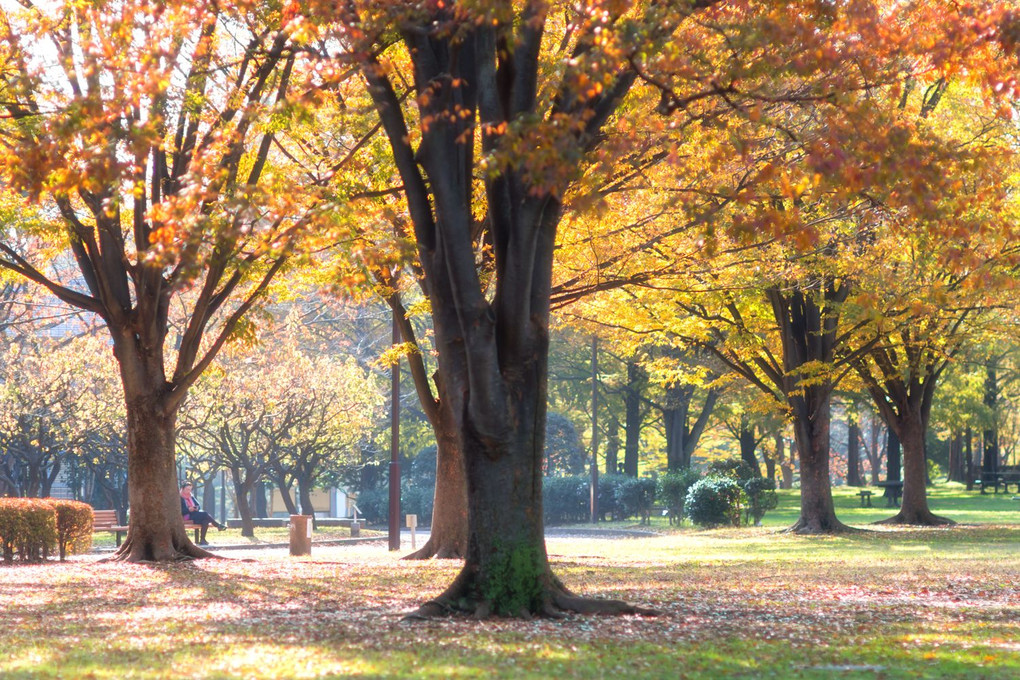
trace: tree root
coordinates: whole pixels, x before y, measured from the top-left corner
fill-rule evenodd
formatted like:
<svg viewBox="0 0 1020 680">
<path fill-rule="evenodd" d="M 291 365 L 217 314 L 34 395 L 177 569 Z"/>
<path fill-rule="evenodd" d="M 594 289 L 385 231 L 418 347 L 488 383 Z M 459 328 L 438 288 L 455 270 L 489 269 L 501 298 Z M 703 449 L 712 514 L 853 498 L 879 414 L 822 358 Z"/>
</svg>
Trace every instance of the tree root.
<svg viewBox="0 0 1020 680">
<path fill-rule="evenodd" d="M 622 601 L 583 597 L 573 594 L 557 579 L 549 574 L 536 608 L 532 611 L 526 608 L 514 613 L 511 617 L 528 620 L 537 617 L 561 619 L 572 613 L 582 615 L 626 615 L 659 616 L 658 611 L 630 604 Z M 478 593 L 473 578 L 465 569 L 442 595 L 421 605 L 418 609 L 404 616 L 402 621 L 427 621 L 459 614 L 467 615 L 475 619 L 485 619 L 497 616 L 490 601 Z"/>
<path fill-rule="evenodd" d="M 422 548 L 402 558 L 404 560 L 427 560 L 434 557 L 438 559 L 464 559 L 463 551 L 456 545 L 438 541 L 430 538 Z"/>
<path fill-rule="evenodd" d="M 189 561 L 199 559 L 229 559 L 222 556 L 214 554 L 201 548 L 185 537 L 183 541 L 170 539 L 163 541 L 139 541 L 129 536 L 115 553 L 107 558 L 103 558 L 100 562 L 151 563 L 168 563 Z"/>
<path fill-rule="evenodd" d="M 820 520 L 807 520 L 800 518 L 797 522 L 783 531 L 783 533 L 792 533 L 800 535 L 846 534 L 859 532 L 862 531 L 844 524 L 837 519 L 831 520 L 823 524 Z"/>
<path fill-rule="evenodd" d="M 874 522 L 874 524 L 887 525 L 926 526 L 955 526 L 957 523 L 953 520 L 945 517 L 939 516 L 927 510 L 917 513 L 906 514 L 901 510 L 898 514 L 890 518 Z"/>
</svg>

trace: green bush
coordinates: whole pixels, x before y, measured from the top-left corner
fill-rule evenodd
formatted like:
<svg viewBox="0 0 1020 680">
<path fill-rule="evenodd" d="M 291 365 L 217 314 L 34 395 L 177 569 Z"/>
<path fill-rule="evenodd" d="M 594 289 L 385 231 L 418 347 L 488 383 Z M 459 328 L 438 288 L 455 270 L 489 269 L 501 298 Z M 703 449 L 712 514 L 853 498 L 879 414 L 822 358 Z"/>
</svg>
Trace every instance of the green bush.
<svg viewBox="0 0 1020 680">
<path fill-rule="evenodd" d="M 718 476 L 709 476 L 695 482 L 690 488 L 685 503 L 685 514 L 695 525 L 707 527 L 726 525 L 739 526 L 741 518 L 741 503 L 742 489 L 733 478 Z"/>
<path fill-rule="evenodd" d="M 745 498 L 745 524 L 752 523 L 757 526 L 767 511 L 776 508 L 778 501 L 774 481 L 763 477 L 756 477 L 740 482 Z"/>
<path fill-rule="evenodd" d="M 737 481 L 741 481 L 760 477 L 760 470 L 757 470 L 748 463 L 740 459 L 725 459 L 711 462 L 707 468 L 707 476 L 728 477 Z"/>
<path fill-rule="evenodd" d="M 587 521 L 590 517 L 590 478 L 586 475 L 549 476 L 543 479 L 543 516 L 546 524 L 554 524 Z"/>
<path fill-rule="evenodd" d="M 430 526 L 434 502 L 434 487 L 429 487 L 413 484 L 404 484 L 401 491 L 401 504 L 402 514 L 416 514 L 419 526 Z"/>
<path fill-rule="evenodd" d="M 659 477 L 657 487 L 657 499 L 668 511 L 670 524 L 679 523 L 684 516 L 684 506 L 688 491 L 692 485 L 700 479 L 700 474 L 690 467 L 679 470 L 668 472 Z"/>
<path fill-rule="evenodd" d="M 0 503 L 0 542 L 5 562 L 12 562 L 16 553 L 24 561 L 35 561 L 45 558 L 57 544 L 57 526 L 56 511 L 50 503 L 42 499 L 20 498 L 1 498 Z"/>
<path fill-rule="evenodd" d="M 57 542 L 61 562 L 65 559 L 67 554 L 80 554 L 88 551 L 92 544 L 94 517 L 93 508 L 89 505 L 78 501 L 55 499 L 44 499 L 54 508 L 56 515 Z"/>
<path fill-rule="evenodd" d="M 649 522 L 650 514 L 655 498 L 656 481 L 651 478 L 644 478 L 624 477 L 614 489 L 614 496 L 616 507 L 613 518 L 627 519 L 633 517 L 640 517 L 642 525 Z"/>
<path fill-rule="evenodd" d="M 388 489 L 384 488 L 379 488 L 375 489 L 367 489 L 360 492 L 357 498 L 356 503 L 362 517 L 368 522 L 375 524 L 384 524 L 388 522 L 389 514 L 389 498 Z"/>
</svg>

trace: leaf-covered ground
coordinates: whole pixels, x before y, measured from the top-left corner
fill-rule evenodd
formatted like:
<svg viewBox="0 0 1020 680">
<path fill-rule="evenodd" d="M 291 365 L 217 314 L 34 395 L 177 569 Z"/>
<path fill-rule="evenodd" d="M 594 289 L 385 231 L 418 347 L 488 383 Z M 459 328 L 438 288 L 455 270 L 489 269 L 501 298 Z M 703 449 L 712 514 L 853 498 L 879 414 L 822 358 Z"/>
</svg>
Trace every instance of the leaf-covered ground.
<svg viewBox="0 0 1020 680">
<path fill-rule="evenodd" d="M 0 677 L 197 678 L 363 677 L 706 678 L 730 677 L 865 678 L 1020 678 L 1020 526 L 872 532 L 840 538 L 807 538 L 775 533 L 772 529 L 691 531 L 649 538 L 548 540 L 556 570 L 573 589 L 589 595 L 621 598 L 660 609 L 661 617 L 574 618 L 536 621 L 452 619 L 425 623 L 402 623 L 401 616 L 448 583 L 458 570 L 458 561 L 406 562 L 380 544 L 314 548 L 312 558 L 291 558 L 279 550 L 230 551 L 230 558 L 172 566 L 104 564 L 91 554 L 68 562 L 0 568 Z"/>
</svg>

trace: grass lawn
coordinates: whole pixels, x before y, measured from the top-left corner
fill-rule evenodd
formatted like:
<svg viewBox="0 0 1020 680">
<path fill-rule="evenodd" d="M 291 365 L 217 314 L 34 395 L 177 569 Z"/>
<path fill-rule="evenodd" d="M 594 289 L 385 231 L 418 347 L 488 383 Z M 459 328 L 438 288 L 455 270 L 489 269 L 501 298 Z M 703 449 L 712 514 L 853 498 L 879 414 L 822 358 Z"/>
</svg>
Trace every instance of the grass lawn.
<svg viewBox="0 0 1020 680">
<path fill-rule="evenodd" d="M 1008 495 L 973 499 L 951 489 L 931 503 L 937 512 L 976 523 L 986 501 L 1003 505 L 988 524 L 919 530 L 882 530 L 838 537 L 800 537 L 777 533 L 773 527 L 703 531 L 688 528 L 639 539 L 549 538 L 548 547 L 556 572 L 576 591 L 593 596 L 620 598 L 659 609 L 660 617 L 582 617 L 536 621 L 451 619 L 422 623 L 403 622 L 400 617 L 451 582 L 459 567 L 458 561 L 402 562 L 382 544 L 316 547 L 311 558 L 292 558 L 277 550 L 230 551 L 229 558 L 169 566 L 99 564 L 93 554 L 40 565 L 0 566 L 0 678 L 308 678 L 328 676 L 454 678 L 1010 678 L 1020 677 L 1020 523 Z M 858 498 L 840 494 L 836 500 L 844 520 L 857 525 L 870 520 L 869 511 L 848 506 Z M 782 525 L 795 497 L 784 494 L 783 505 L 768 523 Z M 889 516 L 879 507 L 873 519 Z"/>
</svg>

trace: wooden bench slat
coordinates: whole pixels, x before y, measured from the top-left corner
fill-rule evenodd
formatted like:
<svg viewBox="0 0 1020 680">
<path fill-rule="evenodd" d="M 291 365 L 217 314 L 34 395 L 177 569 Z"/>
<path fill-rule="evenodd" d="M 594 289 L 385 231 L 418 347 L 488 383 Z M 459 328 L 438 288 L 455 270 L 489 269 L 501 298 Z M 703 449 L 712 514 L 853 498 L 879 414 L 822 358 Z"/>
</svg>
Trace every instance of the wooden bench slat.
<svg viewBox="0 0 1020 680">
<path fill-rule="evenodd" d="M 99 510 L 93 509 L 94 516 L 93 531 L 104 531 L 115 533 L 116 546 L 120 546 L 122 542 L 122 534 L 126 534 L 130 527 L 123 525 L 119 525 L 116 510 Z M 194 530 L 194 542 L 198 543 L 200 539 L 200 531 L 201 527 L 188 520 L 184 520 L 184 524 L 185 530 Z"/>
</svg>

